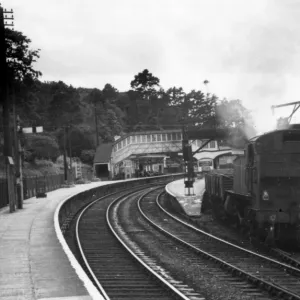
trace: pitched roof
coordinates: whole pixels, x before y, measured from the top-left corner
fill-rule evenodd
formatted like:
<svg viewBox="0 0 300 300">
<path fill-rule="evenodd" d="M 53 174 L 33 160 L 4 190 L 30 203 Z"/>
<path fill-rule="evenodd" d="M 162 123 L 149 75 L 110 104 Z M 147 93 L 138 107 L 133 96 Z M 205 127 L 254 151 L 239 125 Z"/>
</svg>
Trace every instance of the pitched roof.
<svg viewBox="0 0 300 300">
<path fill-rule="evenodd" d="M 94 158 L 94 163 L 109 163 L 110 161 L 111 156 L 112 152 L 113 143 L 104 143 L 106 144 L 101 144 L 101 145 L 97 147 L 96 152 Z"/>
</svg>

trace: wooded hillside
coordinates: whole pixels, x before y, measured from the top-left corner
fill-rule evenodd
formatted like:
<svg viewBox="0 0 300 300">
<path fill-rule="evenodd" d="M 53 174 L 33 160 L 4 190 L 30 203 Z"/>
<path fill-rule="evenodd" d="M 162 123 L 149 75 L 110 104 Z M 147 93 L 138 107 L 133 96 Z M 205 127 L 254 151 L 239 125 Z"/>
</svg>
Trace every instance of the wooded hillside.
<svg viewBox="0 0 300 300">
<path fill-rule="evenodd" d="M 236 128 L 236 133 L 229 142 L 235 146 L 242 147 L 248 133 L 253 134 L 253 126 L 249 111 L 243 106 L 239 100 L 222 100 L 212 94 L 207 94 L 200 90 L 185 91 L 180 87 L 165 88 L 160 85 L 160 80 L 146 69 L 133 76 L 130 90 L 121 92 L 115 87 L 108 83 L 102 88 L 89 89 L 82 87 L 76 88 L 61 81 L 55 82 L 43 82 L 39 80 L 40 72 L 35 70 L 32 65 L 39 56 L 39 50 L 30 50 L 30 40 L 20 32 L 12 32 L 7 28 L 7 51 L 10 78 L 9 95 L 10 99 L 16 103 L 16 113 L 20 116 L 20 127 L 44 126 L 44 133 L 23 135 L 22 142 L 24 146 L 24 160 L 31 163 L 37 159 L 48 159 L 54 161 L 61 155 L 64 142 L 64 131 L 67 126 L 67 136 L 71 146 L 71 156 L 80 157 L 84 163 L 91 163 L 93 158 L 96 145 L 104 142 L 113 141 L 115 136 L 121 136 L 127 132 L 152 129 L 181 128 L 181 124 L 192 127 L 208 128 L 215 127 L 222 128 L 227 127 Z M 3 122 L 1 122 L 0 139 L 0 153 L 3 154 Z"/>
</svg>

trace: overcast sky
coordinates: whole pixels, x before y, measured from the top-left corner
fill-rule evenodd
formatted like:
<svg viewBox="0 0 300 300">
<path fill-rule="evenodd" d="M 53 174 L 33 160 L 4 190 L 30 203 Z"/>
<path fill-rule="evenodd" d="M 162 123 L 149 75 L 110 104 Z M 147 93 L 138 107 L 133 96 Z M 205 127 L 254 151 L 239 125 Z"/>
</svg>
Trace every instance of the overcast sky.
<svg viewBox="0 0 300 300">
<path fill-rule="evenodd" d="M 196 88 L 206 91 L 203 81 L 207 78 L 209 92 L 214 93 L 221 98 L 241 99 L 246 107 L 254 110 L 254 114 L 259 130 L 270 127 L 270 105 L 300 100 L 300 50 L 300 0 L 180 0 L 162 0 L 158 1 L 138 0 L 25 0 L 2 0 L 3 7 L 14 10 L 15 28 L 31 38 L 33 47 L 41 49 L 41 56 L 35 68 L 43 72 L 42 80 L 61 80 L 74 86 L 103 88 L 106 83 L 110 83 L 120 91 L 128 90 L 133 76 L 146 68 L 160 79 L 161 86 L 165 89 L 175 86 L 183 87 L 186 92 Z M 288 110 L 278 110 L 279 114 L 286 115 L 292 110 L 291 106 Z"/>
</svg>

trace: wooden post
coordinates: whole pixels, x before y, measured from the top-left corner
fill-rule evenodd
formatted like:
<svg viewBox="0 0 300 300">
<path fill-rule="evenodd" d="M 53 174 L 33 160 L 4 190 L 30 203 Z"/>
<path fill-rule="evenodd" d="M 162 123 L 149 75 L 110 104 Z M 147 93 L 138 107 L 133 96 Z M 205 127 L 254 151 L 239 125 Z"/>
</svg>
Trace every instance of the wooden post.
<svg viewBox="0 0 300 300">
<path fill-rule="evenodd" d="M 15 166 L 16 186 L 16 196 L 18 210 L 23 208 L 23 186 L 22 165 L 22 151 L 21 144 L 19 136 L 19 116 L 16 116 L 15 105 L 15 96 L 14 94 L 12 95 L 13 99 L 13 109 L 14 129 L 14 142 Z"/>
<path fill-rule="evenodd" d="M 96 149 L 99 145 L 99 140 L 98 125 L 98 120 L 97 116 L 96 103 L 94 98 L 94 111 L 95 119 L 96 135 Z"/>
<path fill-rule="evenodd" d="M 8 196 L 10 211 L 11 212 L 15 211 L 15 199 L 14 186 L 15 182 L 14 178 L 12 154 L 12 145 L 10 117 L 10 104 L 8 96 L 8 81 L 7 77 L 8 73 L 7 71 L 6 54 L 5 33 L 4 18 L 3 9 L 0 5 L 0 71 L 0 101 L 3 107 L 3 117 L 4 139 L 4 154 L 6 162 L 7 185 L 8 189 Z"/>
<path fill-rule="evenodd" d="M 66 139 L 67 131 L 66 133 L 67 129 L 65 125 L 64 128 L 64 179 L 66 183 L 67 181 L 67 152 L 66 154 L 67 150 L 67 145 L 66 145 L 67 143 Z"/>
<path fill-rule="evenodd" d="M 69 175 L 70 173 L 70 180 L 69 178 L 70 183 L 73 182 L 72 161 L 72 153 L 71 138 L 71 131 L 69 128 L 68 135 L 69 148 L 69 152 L 70 158 L 69 156 L 70 166 L 70 170 Z"/>
</svg>

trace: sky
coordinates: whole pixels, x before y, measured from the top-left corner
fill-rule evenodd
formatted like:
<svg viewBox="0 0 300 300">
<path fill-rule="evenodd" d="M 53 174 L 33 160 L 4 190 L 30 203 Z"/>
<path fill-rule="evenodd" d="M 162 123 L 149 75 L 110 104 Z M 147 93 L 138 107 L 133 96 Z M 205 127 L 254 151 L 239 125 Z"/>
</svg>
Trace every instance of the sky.
<svg viewBox="0 0 300 300">
<path fill-rule="evenodd" d="M 43 73 L 41 80 L 50 81 L 61 80 L 76 87 L 103 88 L 106 83 L 110 83 L 120 91 L 128 90 L 135 74 L 147 69 L 160 79 L 161 86 L 165 89 L 175 86 L 181 87 L 187 92 L 194 89 L 215 94 L 220 98 L 240 99 L 245 107 L 252 110 L 258 133 L 271 129 L 275 124 L 275 117 L 286 116 L 292 111 L 292 107 L 276 110 L 277 114 L 272 118 L 271 105 L 300 101 L 300 19 L 300 0 L 255 0 L 251 1 L 239 0 L 162 0 L 158 1 L 138 0 L 26 0 L 2 0 L 2 7 L 14 10 L 15 30 L 21 31 L 32 40 L 32 48 L 41 48 L 40 57 L 35 67 Z M 300 112 L 295 115 L 294 122 L 300 121 Z M 204 80 L 210 81 L 207 86 L 203 85 Z"/>
</svg>

